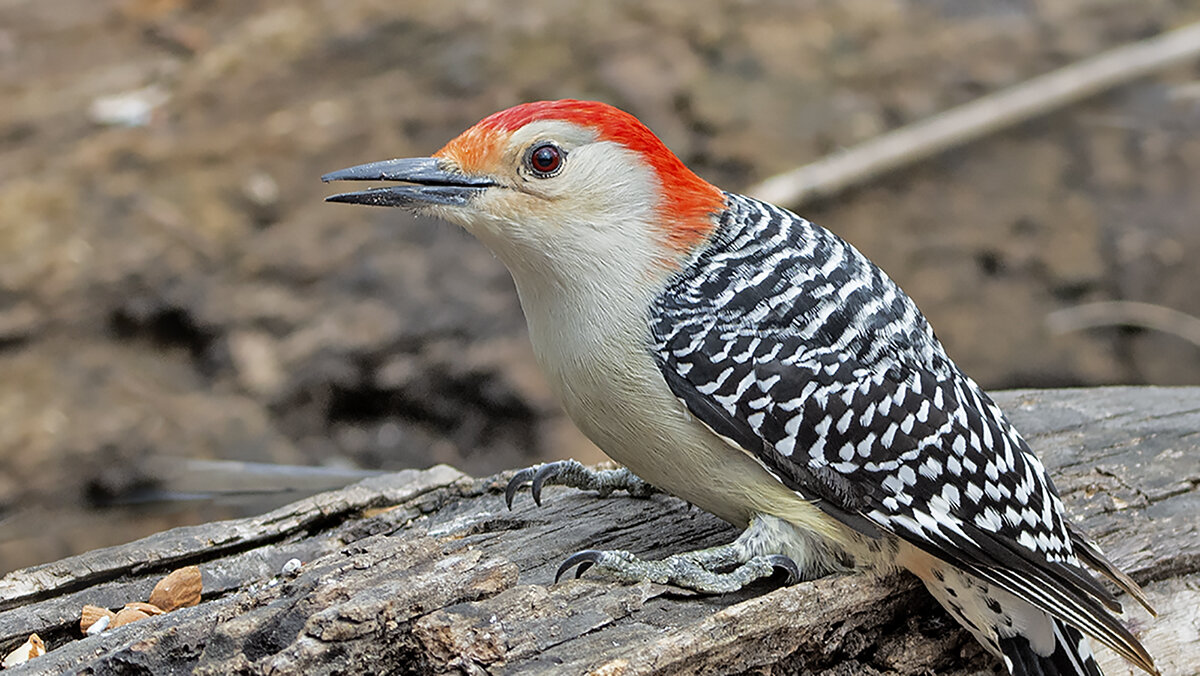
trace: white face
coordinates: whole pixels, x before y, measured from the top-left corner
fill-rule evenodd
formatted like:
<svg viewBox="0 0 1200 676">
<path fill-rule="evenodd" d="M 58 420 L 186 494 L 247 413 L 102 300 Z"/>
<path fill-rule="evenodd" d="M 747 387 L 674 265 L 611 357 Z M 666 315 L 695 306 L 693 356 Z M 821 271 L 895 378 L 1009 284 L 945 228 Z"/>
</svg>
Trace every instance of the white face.
<svg viewBox="0 0 1200 676">
<path fill-rule="evenodd" d="M 654 224 L 658 202 L 657 177 L 635 152 L 611 141 L 597 141 L 595 131 L 562 121 L 541 121 L 528 124 L 510 135 L 497 152 L 487 155 L 485 167 L 462 167 L 470 174 L 484 173 L 497 184 L 463 205 L 437 205 L 425 209 L 428 213 L 463 226 L 493 250 L 517 277 L 540 278 L 557 285 L 576 283 L 582 277 L 592 277 L 597 270 L 629 280 L 628 275 L 645 276 L 648 267 L 661 267 L 665 250 Z M 443 154 L 444 159 L 454 162 L 454 153 Z M 647 266 L 648 260 L 657 260 L 658 266 Z M 538 169 L 554 166 L 549 172 Z"/>
</svg>

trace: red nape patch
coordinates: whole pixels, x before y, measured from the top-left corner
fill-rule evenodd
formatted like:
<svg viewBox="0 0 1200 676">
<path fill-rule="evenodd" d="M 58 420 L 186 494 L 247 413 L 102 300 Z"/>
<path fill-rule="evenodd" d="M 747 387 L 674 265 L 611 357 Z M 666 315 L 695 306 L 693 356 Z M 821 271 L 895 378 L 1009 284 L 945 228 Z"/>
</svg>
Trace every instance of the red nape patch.
<svg viewBox="0 0 1200 676">
<path fill-rule="evenodd" d="M 560 120 L 595 129 L 601 139 L 618 143 L 640 154 L 661 179 L 662 199 L 660 210 L 666 224 L 667 244 L 676 251 L 685 252 L 707 240 L 714 227 L 713 215 L 724 209 L 724 199 L 720 190 L 697 176 L 644 125 L 634 116 L 610 105 L 598 102 L 566 99 L 527 103 L 496 113 L 482 120 L 476 127 L 506 132 L 512 132 L 532 122 L 544 120 Z"/>
</svg>

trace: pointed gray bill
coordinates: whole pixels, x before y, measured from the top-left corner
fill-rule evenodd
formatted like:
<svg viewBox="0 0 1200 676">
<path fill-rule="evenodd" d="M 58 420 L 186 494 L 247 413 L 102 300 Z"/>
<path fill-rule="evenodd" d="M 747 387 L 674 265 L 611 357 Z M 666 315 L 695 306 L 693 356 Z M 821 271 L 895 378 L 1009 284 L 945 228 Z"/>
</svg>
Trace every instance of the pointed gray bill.
<svg viewBox="0 0 1200 676">
<path fill-rule="evenodd" d="M 410 185 L 388 186 L 327 196 L 325 201 L 395 207 L 431 205 L 463 206 L 475 195 L 496 184 L 485 178 L 467 176 L 456 172 L 441 169 L 437 158 L 402 158 L 359 165 L 326 174 L 321 179 L 325 182 L 347 180 L 392 181 L 403 182 Z"/>
</svg>

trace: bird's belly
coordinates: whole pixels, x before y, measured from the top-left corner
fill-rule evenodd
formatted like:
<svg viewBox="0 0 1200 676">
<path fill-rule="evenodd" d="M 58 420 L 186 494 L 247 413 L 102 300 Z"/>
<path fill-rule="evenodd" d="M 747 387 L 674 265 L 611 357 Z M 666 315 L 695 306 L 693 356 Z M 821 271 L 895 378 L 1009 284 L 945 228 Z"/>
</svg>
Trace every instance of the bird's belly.
<svg viewBox="0 0 1200 676">
<path fill-rule="evenodd" d="M 578 392 L 563 399 L 569 414 L 585 434 L 614 459 L 646 481 L 739 527 L 747 527 L 757 514 L 779 519 L 762 545 L 772 553 L 782 553 L 792 558 L 807 576 L 817 576 L 849 566 L 872 568 L 890 567 L 891 554 L 884 540 L 873 541 L 850 530 L 777 480 L 750 455 L 726 442 L 690 415 L 662 381 L 661 392 L 624 393 L 589 391 L 590 397 Z M 630 402 L 654 402 L 650 405 L 628 408 Z"/>
<path fill-rule="evenodd" d="M 653 485 L 741 527 L 747 526 L 755 511 L 752 496 L 756 488 L 779 483 L 747 456 L 724 443 L 691 417 L 676 400 L 660 401 L 651 406 L 637 407 L 621 402 L 605 402 L 590 398 L 572 401 L 564 400 L 569 415 L 579 428 L 610 457 Z M 614 408 L 638 409 L 616 414 Z"/>
<path fill-rule="evenodd" d="M 779 481 L 746 452 L 725 441 L 692 416 L 670 390 L 648 353 L 644 361 L 619 363 L 612 360 L 591 360 L 587 363 L 542 363 L 568 414 L 585 435 L 614 460 L 648 482 L 737 526 L 746 527 L 755 514 L 770 514 L 835 541 L 846 541 L 847 530 Z"/>
</svg>

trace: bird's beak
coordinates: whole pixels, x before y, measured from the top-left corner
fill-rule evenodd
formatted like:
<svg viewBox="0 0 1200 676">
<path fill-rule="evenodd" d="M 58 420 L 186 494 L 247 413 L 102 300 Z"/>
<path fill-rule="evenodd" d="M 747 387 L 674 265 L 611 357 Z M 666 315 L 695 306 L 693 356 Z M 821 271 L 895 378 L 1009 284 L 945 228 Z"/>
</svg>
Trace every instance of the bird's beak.
<svg viewBox="0 0 1200 676">
<path fill-rule="evenodd" d="M 329 173 L 321 177 L 324 182 L 348 180 L 397 181 L 409 184 L 403 185 L 373 188 L 361 191 L 337 194 L 327 197 L 325 201 L 383 206 L 418 207 L 428 205 L 443 205 L 458 206 L 465 205 L 474 196 L 495 185 L 490 179 L 470 176 L 441 168 L 438 158 L 403 158 L 364 164 Z"/>
</svg>

